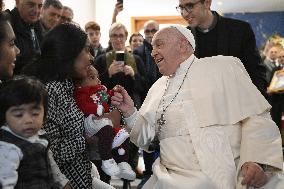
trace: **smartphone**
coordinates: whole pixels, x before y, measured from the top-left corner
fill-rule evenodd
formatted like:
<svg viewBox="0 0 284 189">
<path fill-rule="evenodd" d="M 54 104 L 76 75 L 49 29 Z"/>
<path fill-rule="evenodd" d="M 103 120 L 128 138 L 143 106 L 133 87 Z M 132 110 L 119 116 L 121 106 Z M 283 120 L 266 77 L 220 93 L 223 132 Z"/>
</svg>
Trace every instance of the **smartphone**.
<svg viewBox="0 0 284 189">
<path fill-rule="evenodd" d="M 117 51 L 116 54 L 116 61 L 121 62 L 121 63 L 124 62 L 124 51 Z"/>
</svg>

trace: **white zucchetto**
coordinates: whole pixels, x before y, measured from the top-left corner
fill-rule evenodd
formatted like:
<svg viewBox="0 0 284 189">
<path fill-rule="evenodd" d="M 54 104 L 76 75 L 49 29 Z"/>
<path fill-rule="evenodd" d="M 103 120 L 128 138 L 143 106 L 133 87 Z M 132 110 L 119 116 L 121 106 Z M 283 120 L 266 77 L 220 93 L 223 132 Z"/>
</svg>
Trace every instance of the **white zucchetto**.
<svg viewBox="0 0 284 189">
<path fill-rule="evenodd" d="M 172 25 L 169 27 L 177 29 L 182 35 L 186 37 L 187 41 L 188 40 L 192 47 L 195 52 L 195 40 L 193 35 L 190 30 L 185 27 L 181 25 L 175 24 L 176 25 Z"/>
</svg>

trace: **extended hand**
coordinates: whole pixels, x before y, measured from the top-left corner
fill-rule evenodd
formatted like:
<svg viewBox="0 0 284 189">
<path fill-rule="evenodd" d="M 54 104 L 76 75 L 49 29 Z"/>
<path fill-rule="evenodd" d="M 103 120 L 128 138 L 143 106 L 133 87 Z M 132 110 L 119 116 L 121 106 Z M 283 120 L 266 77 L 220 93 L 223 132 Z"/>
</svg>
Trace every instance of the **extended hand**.
<svg viewBox="0 0 284 189">
<path fill-rule="evenodd" d="M 248 162 L 244 163 L 241 169 L 242 174 L 244 177 L 244 178 L 241 183 L 243 185 L 252 186 L 257 188 L 263 186 L 268 181 L 268 177 L 262 168 L 257 163 L 251 162 Z"/>
<path fill-rule="evenodd" d="M 111 98 L 111 103 L 119 109 L 120 109 L 123 114 L 125 117 L 129 117 L 131 115 L 135 112 L 134 103 L 130 96 L 129 96 L 127 92 L 122 86 L 118 85 L 116 86 L 115 86 L 113 90 L 114 90 L 114 94 Z"/>
<path fill-rule="evenodd" d="M 116 4 L 113 12 L 112 23 L 115 23 L 116 22 L 116 18 L 119 12 L 121 12 L 123 9 L 123 4 L 119 2 L 117 3 Z"/>
<path fill-rule="evenodd" d="M 116 3 L 114 10 L 114 15 L 117 16 L 119 12 L 121 12 L 123 9 L 123 3 L 122 5 L 119 1 L 118 3 Z"/>
</svg>

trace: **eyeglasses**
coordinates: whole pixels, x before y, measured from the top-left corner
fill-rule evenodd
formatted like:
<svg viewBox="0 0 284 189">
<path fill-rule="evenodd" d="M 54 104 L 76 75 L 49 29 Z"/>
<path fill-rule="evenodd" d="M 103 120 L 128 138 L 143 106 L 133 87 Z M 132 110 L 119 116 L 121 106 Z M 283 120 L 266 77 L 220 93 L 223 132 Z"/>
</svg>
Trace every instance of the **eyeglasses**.
<svg viewBox="0 0 284 189">
<path fill-rule="evenodd" d="M 147 29 L 143 31 L 148 34 L 150 33 L 154 33 L 153 34 L 157 32 L 159 30 L 155 29 L 153 29 L 149 30 L 151 29 Z"/>
<path fill-rule="evenodd" d="M 72 18 L 69 18 L 65 16 L 60 16 L 61 20 L 68 22 L 71 22 L 72 20 Z"/>
<path fill-rule="evenodd" d="M 113 34 L 109 37 L 113 39 L 119 39 L 117 38 L 121 39 L 125 38 L 125 35 L 121 34 Z"/>
<path fill-rule="evenodd" d="M 199 1 L 201 0 L 197 1 L 193 3 L 188 3 L 184 5 L 180 5 L 176 7 L 176 10 L 180 13 L 181 13 L 185 10 L 189 13 L 190 11 L 191 13 L 195 6 L 196 5 L 201 2 Z"/>
</svg>

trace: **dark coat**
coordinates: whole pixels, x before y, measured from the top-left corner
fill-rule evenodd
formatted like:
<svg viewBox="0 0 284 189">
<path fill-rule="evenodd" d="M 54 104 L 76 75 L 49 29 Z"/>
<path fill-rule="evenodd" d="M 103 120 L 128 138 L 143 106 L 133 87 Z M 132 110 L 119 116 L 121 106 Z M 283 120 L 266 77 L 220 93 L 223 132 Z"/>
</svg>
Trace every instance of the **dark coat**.
<svg viewBox="0 0 284 189">
<path fill-rule="evenodd" d="M 256 46 L 255 36 L 251 27 L 249 23 L 242 21 L 234 19 L 222 17 L 215 12 L 212 12 L 218 16 L 216 27 L 207 33 L 209 33 L 215 29 L 217 29 L 216 39 L 213 39 L 218 43 L 215 45 L 216 49 L 216 55 L 221 55 L 238 57 L 242 62 L 244 66 L 249 74 L 253 82 L 265 97 L 266 95 L 266 89 L 267 83 L 265 79 L 265 74 L 266 70 L 263 64 L 262 64 L 260 55 Z M 204 46 L 209 44 L 204 43 L 199 45 L 199 39 L 197 36 L 198 31 L 194 28 L 188 27 L 192 32 L 195 37 L 196 42 L 197 46 L 196 45 L 195 55 L 199 58 L 203 58 L 199 55 L 200 49 L 204 48 Z M 209 56 L 213 56 L 212 54 L 203 56 L 204 57 Z"/>
<path fill-rule="evenodd" d="M 272 119 L 277 125 L 281 131 L 281 124 L 282 116 L 282 112 L 284 112 L 284 94 L 282 93 L 272 93 L 269 97 L 268 99 L 272 107 L 270 111 Z M 272 79 L 275 72 L 284 68 L 281 66 L 275 66 L 271 72 L 271 77 L 269 81 L 270 83 Z"/>
<path fill-rule="evenodd" d="M 42 30 L 39 21 L 33 24 L 29 24 L 25 23 L 21 17 L 17 8 L 14 8 L 12 11 L 8 10 L 6 10 L 10 16 L 11 20 L 11 24 L 15 34 L 16 38 L 15 42 L 16 46 L 20 49 L 20 53 L 17 58 L 15 65 L 14 74 L 19 74 L 24 66 L 29 63 L 36 60 L 40 55 L 40 45 L 43 37 L 42 34 Z M 33 45 L 33 43 L 31 31 L 32 28 L 34 28 L 36 40 L 36 46 Z"/>
<path fill-rule="evenodd" d="M 32 143 L 15 136 L 7 131 L 0 129 L 0 141 L 2 141 L 16 145 L 20 149 L 23 154 L 23 159 L 21 159 L 20 164 L 17 170 L 18 174 L 17 183 L 14 189 L 39 189 L 37 188 L 46 189 L 51 189 L 56 187 L 52 187 L 54 181 L 52 175 L 46 147 L 41 144 L 37 143 Z"/>
<path fill-rule="evenodd" d="M 105 53 L 106 53 L 106 51 L 101 45 L 101 43 L 96 50 L 98 51 L 95 51 L 94 47 L 91 46 L 90 49 L 90 53 L 95 59 L 99 56 Z"/>
<path fill-rule="evenodd" d="M 146 76 L 149 88 L 150 88 L 155 81 L 161 77 L 161 75 L 155 62 L 154 61 L 153 57 L 151 55 L 152 48 L 151 44 L 144 40 L 142 45 L 134 49 L 133 54 L 135 54 L 139 56 L 143 61 L 146 73 Z"/>
<path fill-rule="evenodd" d="M 44 130 L 46 131 L 46 135 L 50 142 L 50 149 L 53 153 L 54 159 L 59 167 L 61 172 L 68 178 L 73 189 L 90 189 L 92 185 L 91 170 L 91 163 L 88 157 L 88 153 L 86 147 L 86 142 L 84 136 L 84 115 L 76 104 L 73 94 L 74 89 L 74 85 L 72 81 L 67 79 L 61 82 L 57 81 L 51 81 L 46 83 L 46 89 L 48 93 L 49 100 L 48 105 L 48 110 L 45 123 L 44 124 Z"/>
</svg>

